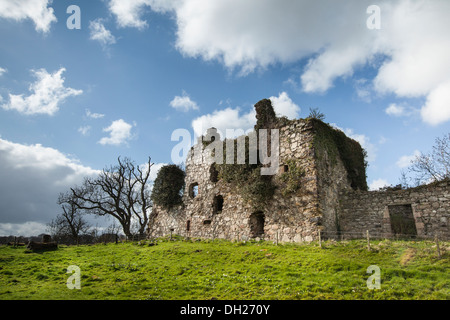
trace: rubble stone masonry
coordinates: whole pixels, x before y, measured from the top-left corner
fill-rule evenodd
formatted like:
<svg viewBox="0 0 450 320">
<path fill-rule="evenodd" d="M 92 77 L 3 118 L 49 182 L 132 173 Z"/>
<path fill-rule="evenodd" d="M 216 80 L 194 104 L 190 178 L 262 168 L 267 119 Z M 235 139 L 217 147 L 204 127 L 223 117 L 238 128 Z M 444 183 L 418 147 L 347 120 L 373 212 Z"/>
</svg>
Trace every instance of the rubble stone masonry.
<svg viewBox="0 0 450 320">
<path fill-rule="evenodd" d="M 363 152 L 358 143 L 339 132 L 340 136 L 337 144 L 328 138 L 337 133 L 329 126 L 315 119 L 305 119 L 291 120 L 284 119 L 278 123 L 279 135 L 279 171 L 272 179 L 276 187 L 272 199 L 262 207 L 245 201 L 242 195 L 236 187 L 219 179 L 214 164 L 214 158 L 210 156 L 211 149 L 201 142 L 197 143 L 191 150 L 186 160 L 185 167 L 186 174 L 182 205 L 170 209 L 154 206 L 148 229 L 148 237 L 157 237 L 177 234 L 182 236 L 244 240 L 252 238 L 286 242 L 297 242 L 317 240 L 320 232 L 331 237 L 340 233 L 361 233 L 367 230 L 372 234 L 392 235 L 392 221 L 396 205 L 403 206 L 396 209 L 406 210 L 404 215 L 408 217 L 408 212 L 412 212 L 417 235 L 431 236 L 437 233 L 449 235 L 450 203 L 450 182 L 446 181 L 412 189 L 393 191 L 367 191 L 365 176 L 365 167 L 361 165 L 352 167 L 351 159 L 364 159 Z M 293 164 L 303 173 L 296 178 L 301 187 L 294 192 L 288 193 L 284 192 L 285 183 L 282 179 L 283 174 L 293 169 Z M 343 150 L 349 146 L 356 147 L 349 151 Z"/>
</svg>

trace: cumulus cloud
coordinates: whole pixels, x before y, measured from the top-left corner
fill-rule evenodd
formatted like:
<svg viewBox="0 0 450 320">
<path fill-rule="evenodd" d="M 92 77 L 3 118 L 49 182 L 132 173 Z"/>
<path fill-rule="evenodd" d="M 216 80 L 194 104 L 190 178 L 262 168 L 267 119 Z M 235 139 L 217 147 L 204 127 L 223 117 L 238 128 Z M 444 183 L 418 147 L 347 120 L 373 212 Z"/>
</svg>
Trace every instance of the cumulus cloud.
<svg viewBox="0 0 450 320">
<path fill-rule="evenodd" d="M 301 110 L 299 106 L 293 102 L 286 92 L 281 92 L 278 97 L 274 96 L 270 97 L 269 99 L 271 100 L 274 110 L 278 117 L 279 116 L 285 116 L 290 119 L 295 119 L 299 118 L 300 113 L 300 109 Z"/>
<path fill-rule="evenodd" d="M 196 136 L 200 136 L 204 134 L 208 128 L 215 127 L 221 135 L 221 138 L 227 137 L 228 138 L 234 138 L 235 134 L 240 135 L 253 128 L 256 122 L 256 113 L 253 109 L 246 113 L 242 114 L 240 112 L 240 108 L 229 108 L 231 107 L 221 110 L 215 110 L 213 113 L 201 116 L 192 121 L 192 126 Z M 229 134 L 227 136 L 227 129 L 229 130 Z"/>
<path fill-rule="evenodd" d="M 0 76 L 1 76 L 8 71 L 7 70 L 7 69 L 0 67 Z"/>
<path fill-rule="evenodd" d="M 377 180 L 373 180 L 369 185 L 369 190 L 373 191 L 387 186 L 390 184 L 384 179 L 375 179 Z"/>
<path fill-rule="evenodd" d="M 98 113 L 93 113 L 88 109 L 86 109 L 86 115 L 88 118 L 95 119 L 99 119 L 104 117 L 106 115 Z"/>
<path fill-rule="evenodd" d="M 399 116 L 403 116 L 405 113 L 405 107 L 394 103 L 391 103 L 385 110 L 386 114 L 399 117 Z"/>
<path fill-rule="evenodd" d="M 437 125 L 443 122 L 450 120 L 450 81 L 448 81 L 439 85 L 436 89 L 432 90 L 428 96 L 425 104 L 421 110 L 421 115 L 424 121 L 432 125 Z"/>
<path fill-rule="evenodd" d="M 111 0 L 108 5 L 109 9 L 116 17 L 117 22 L 120 27 L 134 27 L 139 29 L 143 29 L 148 26 L 148 22 L 141 18 L 147 6 L 153 6 L 153 10 L 159 10 L 163 8 L 158 6 L 158 1 L 150 0 L 136 0 L 132 1 L 126 0 Z"/>
<path fill-rule="evenodd" d="M 192 100 L 191 99 L 188 94 L 184 91 L 183 90 L 182 96 L 175 96 L 173 100 L 170 102 L 170 106 L 178 111 L 187 112 L 190 110 L 199 110 L 199 108 L 196 102 Z"/>
<path fill-rule="evenodd" d="M 84 136 L 85 136 L 89 135 L 90 129 L 91 131 L 91 126 L 83 126 L 79 128 L 78 131 L 80 133 Z"/>
<path fill-rule="evenodd" d="M 117 146 L 128 143 L 128 142 L 133 136 L 131 132 L 133 125 L 126 122 L 122 119 L 120 119 L 112 122 L 110 126 L 102 130 L 105 132 L 109 132 L 109 137 L 104 137 L 99 140 L 99 143 L 103 145 L 113 145 Z"/>
<path fill-rule="evenodd" d="M 375 69 L 375 75 L 357 94 L 368 98 L 368 88 L 379 94 L 393 94 L 400 98 L 426 98 L 427 102 L 422 108 L 421 116 L 425 122 L 436 125 L 450 120 L 450 115 L 447 90 L 450 79 L 450 40 L 448 33 L 450 22 L 447 16 L 450 11 L 450 2 L 445 0 L 427 1 L 420 0 L 376 1 L 381 11 L 381 30 L 367 29 L 366 20 L 370 17 L 366 10 L 373 2 L 366 0 L 352 0 L 346 1 L 320 0 L 316 1 L 228 0 L 203 1 L 199 0 L 182 0 L 167 2 L 159 0 L 141 0 L 135 1 L 111 0 L 109 9 L 116 15 L 119 25 L 141 28 L 148 24 L 142 18 L 146 9 L 158 12 L 170 12 L 176 23 L 176 48 L 185 56 L 217 61 L 231 70 L 237 69 L 243 75 L 281 63 L 306 62 L 299 78 L 303 91 L 310 93 L 323 93 L 332 88 L 336 79 L 351 77 L 358 68 L 368 66 Z"/>
<path fill-rule="evenodd" d="M 372 101 L 373 90 L 372 86 L 372 82 L 365 78 L 354 79 L 354 85 L 353 85 L 356 95 L 360 100 L 365 102 L 367 103 L 371 103 Z"/>
<path fill-rule="evenodd" d="M 154 184 L 153 183 L 156 178 L 158 173 L 161 168 L 162 167 L 168 164 L 169 163 L 153 163 L 151 167 L 150 176 L 149 175 L 150 184 Z M 148 163 L 144 163 L 139 166 L 141 170 L 145 173 L 148 171 Z"/>
<path fill-rule="evenodd" d="M 11 19 L 11 20 L 20 21 L 28 19 L 32 20 L 34 22 L 36 31 L 47 33 L 50 29 L 51 23 L 56 22 L 57 20 L 54 14 L 54 8 L 48 7 L 52 2 L 52 0 L 23 0 L 19 1 L 15 0 L 2 0 L 0 3 L 0 18 Z"/>
<path fill-rule="evenodd" d="M 59 212 L 59 208 L 56 203 L 58 194 L 66 191 L 73 185 L 80 184 L 85 176 L 95 176 L 99 171 L 83 165 L 77 160 L 53 148 L 43 146 L 39 144 L 27 145 L 16 143 L 0 138 L 0 181 L 5 182 L 0 185 L 0 230 L 17 230 L 20 224 L 29 223 L 21 227 L 28 228 L 40 227 L 34 223 L 45 224 L 55 217 Z"/>
<path fill-rule="evenodd" d="M 335 124 L 333 123 L 332 122 L 331 126 L 343 132 L 349 137 L 360 143 L 361 147 L 367 152 L 367 159 L 366 159 L 370 164 L 370 162 L 374 162 L 376 160 L 377 152 L 377 147 L 371 142 L 369 137 L 363 134 L 357 133 L 355 133 L 353 129 L 349 128 L 344 128 L 346 129 L 341 128 Z"/>
<path fill-rule="evenodd" d="M 106 29 L 101 19 L 97 19 L 93 21 L 90 21 L 89 27 L 90 31 L 90 39 L 93 40 L 98 41 L 103 47 L 110 45 L 117 43 L 115 38 L 110 31 Z"/>
<path fill-rule="evenodd" d="M 54 115 L 59 109 L 59 107 L 68 97 L 80 95 L 84 91 L 64 87 L 64 79 L 61 74 L 67 70 L 64 68 L 60 68 L 59 70 L 53 73 L 48 73 L 45 69 L 31 70 L 36 81 L 29 86 L 30 95 L 24 97 L 23 94 L 17 95 L 9 94 L 9 103 L 1 105 L 4 110 L 15 110 L 26 115 L 41 114 Z"/>
<path fill-rule="evenodd" d="M 392 103 L 385 109 L 385 113 L 389 115 L 389 116 L 400 117 L 408 117 L 416 115 L 420 113 L 420 110 L 411 106 L 406 103 Z"/>
<path fill-rule="evenodd" d="M 192 121 L 192 126 L 196 136 L 200 136 L 205 133 L 208 128 L 215 127 L 223 138 L 234 138 L 247 132 L 254 129 L 253 128 L 256 123 L 256 112 L 252 105 L 252 108 L 245 112 L 238 107 L 234 108 L 230 107 L 220 110 L 215 110 L 213 113 L 200 116 Z M 270 99 L 275 112 L 279 116 L 285 116 L 291 119 L 298 118 L 300 113 L 300 107 L 292 101 L 286 92 L 282 92 L 277 96 L 271 96 Z"/>
<path fill-rule="evenodd" d="M 220 110 L 215 110 L 213 113 L 200 116 L 192 121 L 192 126 L 196 136 L 200 136 L 205 133 L 208 128 L 215 127 L 221 135 L 222 138 L 234 138 L 237 136 L 245 133 L 252 129 L 256 123 L 256 112 L 253 106 L 246 112 L 242 112 L 241 108 L 238 107 L 234 108 L 230 107 Z M 271 96 L 270 98 L 272 105 L 277 116 L 285 116 L 290 119 L 295 119 L 299 117 L 300 111 L 300 107 L 292 101 L 292 100 L 286 92 L 282 92 L 277 96 Z M 229 130 L 227 135 L 227 129 Z"/>
<path fill-rule="evenodd" d="M 412 155 L 405 155 L 400 157 L 396 164 L 399 168 L 406 168 L 410 166 L 413 160 L 421 154 L 420 151 L 417 150 L 416 149 Z"/>
</svg>

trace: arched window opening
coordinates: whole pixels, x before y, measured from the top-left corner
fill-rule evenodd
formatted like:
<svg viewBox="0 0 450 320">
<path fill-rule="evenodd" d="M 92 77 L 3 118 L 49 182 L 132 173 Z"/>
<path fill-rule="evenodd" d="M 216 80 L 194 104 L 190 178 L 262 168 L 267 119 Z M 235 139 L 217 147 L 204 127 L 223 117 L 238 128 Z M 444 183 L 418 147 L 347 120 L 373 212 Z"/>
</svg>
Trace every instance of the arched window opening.
<svg viewBox="0 0 450 320">
<path fill-rule="evenodd" d="M 198 194 L 198 184 L 199 183 L 196 182 L 192 183 L 189 187 L 189 194 L 190 198 L 195 198 Z"/>
</svg>

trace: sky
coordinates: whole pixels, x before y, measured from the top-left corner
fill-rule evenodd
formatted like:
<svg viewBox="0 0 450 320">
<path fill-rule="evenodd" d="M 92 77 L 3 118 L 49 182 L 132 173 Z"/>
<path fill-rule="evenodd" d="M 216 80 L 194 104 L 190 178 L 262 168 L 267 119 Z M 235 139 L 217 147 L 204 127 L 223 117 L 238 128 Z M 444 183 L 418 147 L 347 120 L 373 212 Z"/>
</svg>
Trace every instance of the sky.
<svg viewBox="0 0 450 320">
<path fill-rule="evenodd" d="M 450 22 L 450 0 L 407 0 L 389 1 L 341 0 L 176 0 L 172 1 L 152 0 L 0 0 L 0 235 L 37 235 L 46 231 L 46 224 L 62 212 L 56 202 L 59 194 L 117 162 L 117 157 L 128 157 L 141 165 L 151 156 L 153 179 L 162 164 L 173 163 L 172 151 L 180 141 L 171 137 L 176 129 L 187 129 L 193 141 L 208 128 L 214 126 L 220 130 L 252 128 L 256 121 L 253 105 L 261 99 L 270 98 L 277 114 L 293 119 L 307 117 L 311 108 L 317 108 L 326 116 L 325 120 L 362 144 L 368 153 L 367 181 L 371 189 L 399 183 L 401 171 L 407 169 L 415 155 L 430 152 L 435 139 L 449 132 L 450 116 Z M 107 225 L 113 222 L 97 220 L 97 225 Z"/>
</svg>

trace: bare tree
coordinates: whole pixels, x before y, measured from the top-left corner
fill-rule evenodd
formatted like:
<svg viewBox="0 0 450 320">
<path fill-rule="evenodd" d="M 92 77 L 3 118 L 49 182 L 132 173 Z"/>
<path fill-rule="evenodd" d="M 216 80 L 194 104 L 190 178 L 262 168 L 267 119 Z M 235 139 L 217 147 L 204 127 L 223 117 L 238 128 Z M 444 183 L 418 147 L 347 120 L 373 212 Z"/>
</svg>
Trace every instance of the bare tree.
<svg viewBox="0 0 450 320">
<path fill-rule="evenodd" d="M 83 218 L 83 212 L 78 207 L 76 203 L 77 199 L 73 195 L 69 193 L 60 193 L 58 200 L 58 204 L 60 205 L 63 212 L 48 224 L 50 231 L 55 238 L 64 239 L 68 238 L 77 244 L 79 244 L 80 235 L 88 233 L 91 227 L 89 223 Z"/>
<path fill-rule="evenodd" d="M 432 148 L 431 153 L 425 154 L 421 153 L 420 155 L 416 156 L 408 170 L 416 175 L 415 179 L 417 185 L 427 183 L 438 181 L 446 179 L 450 179 L 450 133 L 440 138 L 436 138 L 435 144 Z"/>
<path fill-rule="evenodd" d="M 72 194 L 77 200 L 75 203 L 78 208 L 85 210 L 89 213 L 101 216 L 112 216 L 119 222 L 122 227 L 124 233 L 128 238 L 132 237 L 131 225 L 133 221 L 137 221 L 139 235 L 144 235 L 148 221 L 149 211 L 152 206 L 148 182 L 149 182 L 150 170 L 152 165 L 150 157 L 148 163 L 142 168 L 134 164 L 130 159 L 126 158 L 121 160 L 119 156 L 117 165 L 105 169 L 95 178 L 85 178 L 83 186 L 71 188 Z"/>
</svg>

